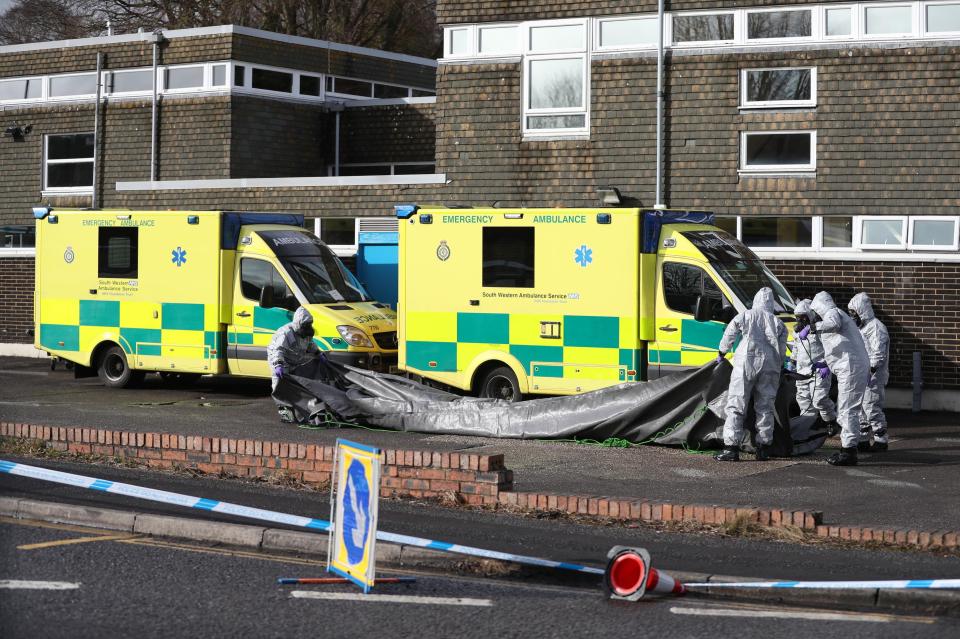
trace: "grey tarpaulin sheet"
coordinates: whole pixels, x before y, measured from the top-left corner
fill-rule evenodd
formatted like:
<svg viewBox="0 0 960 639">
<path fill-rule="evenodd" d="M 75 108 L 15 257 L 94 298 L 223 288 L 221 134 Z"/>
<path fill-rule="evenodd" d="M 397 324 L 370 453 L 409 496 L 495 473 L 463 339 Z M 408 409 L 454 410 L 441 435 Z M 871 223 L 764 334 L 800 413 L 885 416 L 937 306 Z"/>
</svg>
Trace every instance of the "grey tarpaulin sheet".
<svg viewBox="0 0 960 639">
<path fill-rule="evenodd" d="M 617 437 L 633 442 L 705 448 L 722 448 L 723 403 L 731 369 L 729 362 L 707 364 L 702 368 L 643 383 L 627 383 L 573 396 L 550 397 L 515 403 L 500 400 L 465 397 L 420 384 L 405 378 L 344 366 L 320 359 L 283 377 L 272 395 L 278 404 L 290 406 L 298 423 L 326 424 L 328 415 L 341 421 L 400 431 L 523 439 L 589 439 L 601 441 Z M 794 393 L 794 383 L 785 377 L 778 397 L 775 436 L 771 453 L 778 456 L 802 455 L 820 447 L 825 439 L 825 425 L 814 416 L 788 417 Z M 744 450 L 753 450 L 753 412 L 747 415 Z"/>
</svg>

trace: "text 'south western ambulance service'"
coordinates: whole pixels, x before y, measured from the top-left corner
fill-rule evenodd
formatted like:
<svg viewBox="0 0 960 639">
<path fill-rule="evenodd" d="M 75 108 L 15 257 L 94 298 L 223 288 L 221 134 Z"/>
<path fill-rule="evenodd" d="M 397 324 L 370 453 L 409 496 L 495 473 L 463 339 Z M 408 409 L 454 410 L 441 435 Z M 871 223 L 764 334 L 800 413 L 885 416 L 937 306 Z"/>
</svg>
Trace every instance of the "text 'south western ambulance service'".
<svg viewBox="0 0 960 639">
<path fill-rule="evenodd" d="M 757 290 L 767 285 L 775 291 L 778 313 L 786 316 L 793 311 L 793 298 L 756 255 L 731 235 L 714 226 L 712 213 L 696 211 L 621 209 L 433 209 L 406 205 L 396 207 L 399 219 L 399 366 L 407 372 L 485 397 L 517 399 L 524 394 L 574 394 L 629 381 L 644 381 L 685 369 L 700 367 L 715 357 L 725 324 L 738 312 L 748 308 Z"/>
<path fill-rule="evenodd" d="M 384 371 L 396 363 L 396 316 L 390 308 L 370 298 L 358 281 L 321 241 L 304 229 L 301 215 L 199 211 L 53 210 L 43 207 L 34 210 L 37 226 L 35 347 L 76 364 L 79 375 L 98 374 L 108 386 L 126 386 L 151 370 L 181 380 L 212 373 L 270 378 L 265 351 L 275 330 L 289 321 L 300 305 L 313 314 L 317 345 L 334 361 Z"/>
</svg>

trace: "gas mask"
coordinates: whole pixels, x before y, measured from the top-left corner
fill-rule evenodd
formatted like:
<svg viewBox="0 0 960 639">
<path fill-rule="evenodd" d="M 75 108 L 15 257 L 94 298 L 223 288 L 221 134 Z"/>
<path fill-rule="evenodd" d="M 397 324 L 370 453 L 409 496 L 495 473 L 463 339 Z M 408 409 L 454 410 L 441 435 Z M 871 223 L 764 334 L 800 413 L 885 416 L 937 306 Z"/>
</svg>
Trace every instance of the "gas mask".
<svg viewBox="0 0 960 639">
<path fill-rule="evenodd" d="M 857 327 L 862 327 L 863 322 L 860 316 L 853 310 L 849 310 L 849 315 L 854 321 Z"/>
<path fill-rule="evenodd" d="M 312 322 L 302 326 L 299 332 L 300 332 L 301 336 L 305 338 L 311 338 L 314 336 L 315 332 Z"/>
<path fill-rule="evenodd" d="M 800 331 L 805 327 L 810 324 L 810 318 L 805 314 L 803 315 L 799 315 L 795 316 L 796 322 L 796 331 Z"/>
</svg>

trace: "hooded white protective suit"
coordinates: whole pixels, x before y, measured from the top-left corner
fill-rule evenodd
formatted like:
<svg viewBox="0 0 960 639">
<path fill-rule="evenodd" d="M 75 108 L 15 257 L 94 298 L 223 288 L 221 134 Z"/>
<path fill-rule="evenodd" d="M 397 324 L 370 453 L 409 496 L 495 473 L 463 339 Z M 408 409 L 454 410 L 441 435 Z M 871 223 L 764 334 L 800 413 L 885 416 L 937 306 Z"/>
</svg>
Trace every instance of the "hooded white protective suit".
<svg viewBox="0 0 960 639">
<path fill-rule="evenodd" d="M 837 403 L 838 421 L 841 427 L 841 443 L 844 448 L 855 448 L 859 440 L 859 413 L 864 391 L 869 379 L 869 361 L 862 337 L 854 322 L 849 316 L 838 309 L 829 293 L 822 291 L 813 298 L 811 309 L 821 318 L 814 326 L 814 330 L 818 333 L 824 349 L 825 362 L 838 381 L 838 399 Z"/>
<path fill-rule="evenodd" d="M 770 288 L 764 287 L 757 292 L 751 308 L 737 315 L 726 327 L 719 348 L 724 353 L 729 352 L 738 337 L 742 337 L 734 355 L 726 406 L 726 419 L 723 430 L 724 444 L 728 447 L 740 446 L 743 438 L 743 423 L 748 404 L 752 396 L 756 416 L 757 444 L 766 446 L 772 442 L 774 425 L 774 405 L 778 389 L 785 355 L 787 332 L 785 325 L 774 314 L 774 295 Z"/>
<path fill-rule="evenodd" d="M 275 333 L 267 350 L 267 359 L 272 372 L 272 386 L 275 391 L 279 379 L 274 370 L 278 366 L 282 367 L 285 372 L 290 372 L 299 366 L 311 360 L 320 354 L 319 349 L 313 339 L 313 334 L 312 330 L 313 318 L 307 309 L 300 307 L 296 311 L 292 320 L 278 329 Z"/>
<path fill-rule="evenodd" d="M 831 377 L 822 378 L 814 372 L 812 363 L 824 361 L 824 349 L 819 337 L 816 333 L 811 332 L 804 341 L 796 335 L 800 331 L 796 331 L 791 349 L 797 372 L 812 376 L 806 380 L 797 380 L 796 384 L 797 392 L 796 397 L 801 413 L 809 413 L 812 409 L 818 412 L 822 420 L 829 423 L 837 419 L 836 406 L 830 397 Z M 815 318 L 809 299 L 805 299 L 796 304 L 795 315 L 807 315 L 812 326 Z"/>
<path fill-rule="evenodd" d="M 885 388 L 889 378 L 889 334 L 887 328 L 875 315 L 870 298 L 864 291 L 855 295 L 850 301 L 847 307 L 860 317 L 862 323 L 859 328 L 868 354 L 870 368 L 874 371 L 864 394 L 860 419 L 861 441 L 869 441 L 871 430 L 876 443 L 887 443 L 887 426 L 884 412 Z"/>
</svg>

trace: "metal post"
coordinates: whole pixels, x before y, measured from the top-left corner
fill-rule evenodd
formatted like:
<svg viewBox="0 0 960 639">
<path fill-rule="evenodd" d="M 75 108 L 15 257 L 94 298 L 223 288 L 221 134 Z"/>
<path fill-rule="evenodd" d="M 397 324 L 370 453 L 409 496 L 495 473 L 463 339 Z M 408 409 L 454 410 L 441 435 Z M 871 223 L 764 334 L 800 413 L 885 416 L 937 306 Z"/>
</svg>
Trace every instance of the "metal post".
<svg viewBox="0 0 960 639">
<path fill-rule="evenodd" d="M 922 389 L 923 385 L 921 352 L 917 351 L 913 351 L 913 358 L 912 385 L 913 388 L 912 405 L 912 412 L 916 413 L 921 411 L 922 399 Z"/>
<path fill-rule="evenodd" d="M 335 112 L 335 146 L 334 169 L 334 175 L 339 177 L 340 173 L 340 127 L 342 107 Z"/>
<path fill-rule="evenodd" d="M 663 195 L 662 190 L 663 186 L 663 0 L 657 0 L 657 7 L 657 185 L 653 208 L 658 209 L 666 208 L 663 203 Z"/>
<path fill-rule="evenodd" d="M 100 163 L 99 159 L 100 139 L 100 116 L 102 75 L 102 53 L 97 51 L 96 58 L 96 86 L 95 109 L 94 137 L 93 178 L 93 188 L 91 202 L 91 208 L 96 209 L 99 203 L 98 193 L 99 189 L 99 167 Z"/>
<path fill-rule="evenodd" d="M 158 61 L 160 41 L 162 36 L 158 31 L 154 35 L 152 67 L 153 75 L 152 105 L 151 120 L 151 139 L 150 162 L 150 181 L 156 181 L 157 153 L 157 125 L 158 93 L 157 89 L 158 81 Z"/>
</svg>

